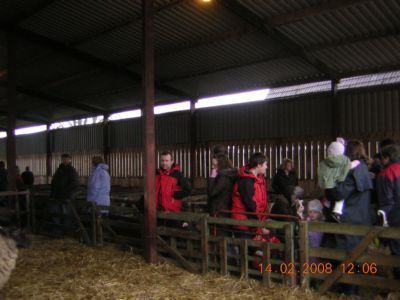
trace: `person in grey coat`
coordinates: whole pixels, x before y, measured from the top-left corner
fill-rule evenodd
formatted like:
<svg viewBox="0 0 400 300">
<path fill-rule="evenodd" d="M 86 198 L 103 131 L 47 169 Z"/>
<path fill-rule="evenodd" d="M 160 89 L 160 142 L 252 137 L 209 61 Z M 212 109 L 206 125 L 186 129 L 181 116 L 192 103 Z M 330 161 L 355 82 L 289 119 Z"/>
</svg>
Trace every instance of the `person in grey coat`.
<svg viewBox="0 0 400 300">
<path fill-rule="evenodd" d="M 87 200 L 94 202 L 98 205 L 103 206 L 110 206 L 110 185 L 111 187 L 110 181 L 109 168 L 107 164 L 105 164 L 103 158 L 99 156 L 92 157 L 92 163 L 93 167 L 89 176 L 88 181 Z"/>
</svg>

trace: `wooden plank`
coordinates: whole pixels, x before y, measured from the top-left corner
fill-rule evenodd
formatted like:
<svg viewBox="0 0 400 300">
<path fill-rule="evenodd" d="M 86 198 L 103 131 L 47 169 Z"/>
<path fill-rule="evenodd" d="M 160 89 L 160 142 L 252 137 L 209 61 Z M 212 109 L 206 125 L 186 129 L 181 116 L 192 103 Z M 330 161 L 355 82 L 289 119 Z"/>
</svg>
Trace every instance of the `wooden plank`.
<svg viewBox="0 0 400 300">
<path fill-rule="evenodd" d="M 199 273 L 199 270 L 195 268 L 192 264 L 185 259 L 184 258 L 176 249 L 174 249 L 167 244 L 160 236 L 157 236 L 158 245 L 164 249 L 168 251 L 168 252 L 172 257 L 176 259 L 176 261 L 180 263 L 184 268 L 190 272 L 195 273 Z"/>
<path fill-rule="evenodd" d="M 344 224 L 316 222 L 310 222 L 309 227 L 309 231 L 321 232 L 328 233 L 336 234 L 353 235 L 357 235 L 364 236 L 368 233 L 372 226 L 357 225 L 349 224 Z M 400 228 L 392 227 L 385 227 L 385 230 L 381 231 L 378 237 L 383 238 L 400 239 Z"/>
<path fill-rule="evenodd" d="M 370 263 L 372 262 L 382 266 L 396 267 L 400 267 L 400 257 L 392 255 L 383 255 L 385 254 L 379 255 L 363 254 L 354 261 L 360 263 Z M 315 257 L 332 259 L 341 261 L 346 259 L 349 255 L 349 252 L 341 249 L 324 248 L 320 247 L 321 248 L 309 248 L 309 256 Z"/>
<path fill-rule="evenodd" d="M 158 227 L 157 230 L 158 234 L 164 236 L 170 236 L 184 239 L 193 240 L 200 240 L 202 235 L 197 232 L 194 232 L 178 229 L 163 227 Z"/>
<path fill-rule="evenodd" d="M 261 248 L 263 244 L 263 242 L 259 241 L 248 240 L 247 242 L 249 247 L 256 247 Z M 242 239 L 233 238 L 225 237 L 228 243 L 236 245 L 240 245 Z M 272 244 L 270 245 L 271 249 L 283 251 L 285 250 L 285 244 L 281 243 L 282 244 Z M 209 242 L 218 243 L 224 237 L 220 236 L 209 236 Z"/>
<path fill-rule="evenodd" d="M 351 275 L 347 274 L 343 274 L 337 282 L 340 283 L 350 284 L 354 285 L 363 286 L 371 288 L 376 288 L 385 290 L 400 290 L 399 280 L 391 279 L 384 277 L 373 276 L 367 275 L 361 275 L 357 274 Z M 316 274 L 311 274 L 311 277 L 323 280 L 329 276 L 321 274 L 314 273 Z"/>
<path fill-rule="evenodd" d="M 349 257 L 345 260 L 340 263 L 347 265 L 350 263 L 355 261 L 363 252 L 368 246 L 375 237 L 379 235 L 384 229 L 383 227 L 372 227 L 365 237 L 361 241 L 350 253 Z M 322 284 L 319 289 L 320 292 L 323 293 L 327 292 L 330 288 L 343 274 L 340 264 L 335 270 Z"/>
<path fill-rule="evenodd" d="M 271 255 L 270 244 L 268 243 L 264 243 L 263 248 L 262 270 L 262 280 L 263 286 L 267 287 L 271 287 L 271 272 L 267 271 L 268 266 L 271 264 Z"/>
<path fill-rule="evenodd" d="M 299 245 L 300 261 L 301 271 L 303 266 L 308 265 L 309 259 L 309 239 L 308 222 L 300 222 L 299 229 Z M 302 288 L 309 288 L 310 286 L 310 279 L 308 275 L 308 273 L 302 272 L 300 272 L 300 283 Z"/>
<path fill-rule="evenodd" d="M 84 240 L 86 244 L 90 244 L 90 239 L 85 227 L 84 227 L 76 210 L 71 201 L 67 201 L 67 203 L 69 206 L 75 219 L 79 226 L 83 236 Z"/>
<path fill-rule="evenodd" d="M 196 223 L 200 222 L 202 218 L 210 216 L 208 214 L 196 213 L 180 212 L 179 214 L 177 213 L 168 213 L 160 211 L 158 213 L 157 211 L 157 216 L 159 219 L 170 220 L 176 220 L 181 221 L 192 222 Z"/>
<path fill-rule="evenodd" d="M 271 229 L 284 229 L 286 225 L 292 224 L 289 222 L 273 221 L 269 221 L 247 220 L 239 220 L 228 218 L 221 218 L 209 217 L 208 219 L 208 223 L 210 224 L 231 225 L 240 225 L 252 227 L 263 227 Z"/>
<path fill-rule="evenodd" d="M 227 245 L 227 241 L 225 237 L 223 237 L 220 242 L 219 245 L 220 263 L 220 271 L 222 275 L 226 275 L 228 274 L 228 270 Z"/>
<path fill-rule="evenodd" d="M 240 248 L 240 252 L 241 260 L 240 258 L 241 266 L 241 277 L 245 279 L 248 279 L 249 270 L 248 267 L 248 241 L 244 239 L 244 240 L 241 241 Z"/>
<path fill-rule="evenodd" d="M 29 190 L 25 191 L 20 191 L 18 192 L 14 191 L 10 191 L 0 192 L 0 197 L 14 196 L 23 195 L 29 195 Z"/>
<path fill-rule="evenodd" d="M 294 228 L 293 223 L 290 224 L 285 226 L 285 260 L 288 265 L 291 264 L 295 265 L 294 256 Z M 286 276 L 287 280 L 287 285 L 292 286 L 296 285 L 296 276 L 297 275 L 294 274 Z"/>
<path fill-rule="evenodd" d="M 209 246 L 208 242 L 209 232 L 208 228 L 207 219 L 205 216 L 201 221 L 201 241 L 202 261 L 202 270 L 203 274 L 204 274 L 208 272 L 209 264 L 209 256 L 208 251 Z"/>
</svg>

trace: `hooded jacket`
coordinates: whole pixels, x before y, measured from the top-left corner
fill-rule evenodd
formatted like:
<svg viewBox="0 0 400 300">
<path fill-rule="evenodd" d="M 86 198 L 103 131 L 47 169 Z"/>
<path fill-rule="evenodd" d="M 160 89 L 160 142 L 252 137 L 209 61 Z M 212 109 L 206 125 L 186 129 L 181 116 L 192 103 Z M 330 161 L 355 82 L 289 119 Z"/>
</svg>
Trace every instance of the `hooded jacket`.
<svg viewBox="0 0 400 300">
<path fill-rule="evenodd" d="M 156 174 L 156 190 L 157 202 L 156 206 L 164 211 L 169 212 L 180 212 L 182 209 L 182 203 L 181 199 L 190 195 L 191 190 L 188 182 L 184 176 L 180 171 L 180 167 L 178 164 L 174 163 L 169 171 L 166 171 L 162 169 L 157 169 Z"/>
<path fill-rule="evenodd" d="M 233 188 L 235 181 L 237 177 L 237 169 L 235 168 L 228 169 L 218 170 L 218 175 L 214 178 L 210 178 L 208 182 L 207 192 L 208 198 L 208 206 L 210 215 L 215 215 L 218 211 L 225 210 L 230 210 L 232 206 L 232 198 Z"/>
<path fill-rule="evenodd" d="M 335 156 L 329 156 L 319 164 L 318 169 L 318 182 L 319 186 L 323 189 L 330 189 L 336 186 L 336 182 L 343 182 L 345 179 L 351 167 L 351 163 L 348 157 L 344 155 L 339 155 Z"/>
<path fill-rule="evenodd" d="M 388 220 L 389 225 L 392 226 L 400 227 L 400 162 L 396 162 L 389 165 L 389 166 L 382 170 L 377 179 L 377 189 L 380 209 L 386 213 Z"/>
<path fill-rule="evenodd" d="M 74 198 L 79 188 L 79 178 L 78 174 L 73 166 L 69 164 L 69 165 L 60 164 L 54 175 L 52 179 L 51 186 L 51 197 L 58 199 L 69 199 Z"/>
<path fill-rule="evenodd" d="M 101 163 L 96 166 L 92 168 L 88 181 L 87 200 L 89 201 L 96 202 L 97 205 L 106 206 L 110 206 L 110 176 L 108 171 L 109 169 L 108 165 L 104 164 L 105 163 Z"/>
<path fill-rule="evenodd" d="M 244 166 L 238 170 L 238 179 L 234 186 L 232 200 L 232 218 L 239 220 L 246 220 L 249 218 L 255 218 L 261 221 L 266 219 L 266 216 L 262 215 L 253 216 L 249 215 L 241 214 L 243 212 L 266 213 L 267 207 L 267 191 L 264 176 L 260 175 L 256 176 L 251 172 L 249 171 L 248 166 Z M 236 229 L 245 230 L 250 228 L 246 226 L 235 226 Z"/>
</svg>

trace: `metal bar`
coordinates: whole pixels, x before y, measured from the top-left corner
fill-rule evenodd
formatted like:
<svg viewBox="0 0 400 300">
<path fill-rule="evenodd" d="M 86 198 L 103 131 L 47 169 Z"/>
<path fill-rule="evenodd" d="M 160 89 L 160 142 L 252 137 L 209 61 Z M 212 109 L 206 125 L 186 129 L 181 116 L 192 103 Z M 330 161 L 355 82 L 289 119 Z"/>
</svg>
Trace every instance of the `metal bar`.
<svg viewBox="0 0 400 300">
<path fill-rule="evenodd" d="M 209 233 L 208 230 L 207 218 L 205 216 L 201 221 L 201 241 L 202 261 L 202 273 L 204 274 L 208 272 L 209 264 L 208 242 Z"/>
<path fill-rule="evenodd" d="M 154 29 L 153 0 L 142 0 L 143 17 L 143 40 L 144 66 L 143 75 L 144 103 L 144 141 L 145 159 L 143 172 L 144 176 L 145 216 L 145 258 L 148 263 L 157 263 L 157 257 L 156 212 L 155 201 L 156 197 L 155 192 L 155 139 L 154 104 L 155 99 L 154 60 Z"/>
<path fill-rule="evenodd" d="M 248 277 L 248 247 L 247 240 L 242 240 L 240 244 L 240 254 L 241 260 L 240 258 L 241 264 L 241 277 L 245 279 L 249 278 Z"/>
</svg>

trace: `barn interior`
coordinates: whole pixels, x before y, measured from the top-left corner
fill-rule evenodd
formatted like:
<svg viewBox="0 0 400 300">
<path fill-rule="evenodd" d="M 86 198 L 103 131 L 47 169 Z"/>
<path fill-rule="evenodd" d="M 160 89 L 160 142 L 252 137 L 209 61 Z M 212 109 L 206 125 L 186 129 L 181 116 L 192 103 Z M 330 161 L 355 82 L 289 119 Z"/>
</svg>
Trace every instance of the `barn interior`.
<svg viewBox="0 0 400 300">
<path fill-rule="evenodd" d="M 306 200 L 319 197 L 322 193 L 317 184 L 319 163 L 326 158 L 328 145 L 339 136 L 363 141 L 369 158 L 380 152 L 379 141 L 387 137 L 400 141 L 400 2 L 396 0 L 253 0 L 119 0 L 115 1 L 75 0 L 0 0 L 0 160 L 5 161 L 10 176 L 8 189 L 3 196 L 10 199 L 11 206 L 0 210 L 2 216 L 11 216 L 30 233 L 47 234 L 51 218 L 45 208 L 50 198 L 50 183 L 64 152 L 72 155 L 72 163 L 80 177 L 81 191 L 77 198 L 76 217 L 80 230 L 67 235 L 94 247 L 102 247 L 107 243 L 119 244 L 144 256 L 147 262 L 154 263 L 166 256 L 188 271 L 209 276 L 209 271 L 261 280 L 262 285 L 271 287 L 278 280 L 290 291 L 311 286 L 325 293 L 337 282 L 376 289 L 371 297 L 378 297 L 399 289 L 400 285 L 389 268 L 400 265 L 400 259 L 379 246 L 370 248 L 373 238 L 400 239 L 400 230 L 390 227 L 372 236 L 373 227 L 327 223 L 306 225 L 285 220 L 267 225 L 282 233 L 282 244 L 265 246 L 264 253 L 272 253 L 272 264 L 300 266 L 312 256 L 345 262 L 349 259 L 358 266 L 358 274 L 342 274 L 336 279 L 321 270 L 306 274 L 287 274 L 280 267 L 276 273 L 247 267 L 255 260 L 252 251 L 261 243 L 217 236 L 218 228 L 236 224 L 227 218 L 214 218 L 206 214 L 207 201 L 206 188 L 210 175 L 213 147 L 223 145 L 235 167 L 245 166 L 251 153 L 262 152 L 267 156 L 269 165 L 266 176 L 269 191 L 273 196 L 272 179 L 285 158 L 292 159 Z M 156 212 L 154 201 L 155 170 L 160 162 L 160 152 L 170 150 L 192 187 L 192 194 L 185 201 L 185 212 L 179 214 Z M 102 156 L 109 166 L 112 188 L 109 220 L 102 220 L 100 210 L 86 201 L 86 186 L 93 156 Z M 315 250 L 308 249 L 307 232 L 312 230 L 333 234 L 345 233 L 369 237 L 358 254 L 326 248 Z M 28 165 L 35 176 L 35 184 L 29 191 L 15 192 L 16 165 L 22 170 Z M 168 219 L 191 223 L 190 230 L 167 228 Z M 145 194 L 146 213 L 142 215 L 135 206 Z M 193 295 L 193 291 L 185 297 L 218 298 L 218 293 Z M 24 297 L 21 293 L 11 296 L 13 277 L 7 288 L 11 297 Z M 45 298 L 43 290 L 39 289 L 32 297 Z M 121 297 L 141 298 L 146 295 L 137 293 Z M 378 274 L 372 274 L 371 263 L 378 265 Z M 239 254 L 228 253 L 231 246 L 240 249 Z M 247 221 L 250 227 L 260 226 L 256 221 Z M 278 298 L 289 294 L 279 288 Z M 164 296 L 150 293 L 152 299 Z M 241 295 L 255 298 L 260 294 Z M 112 298 L 118 294 L 104 294 Z"/>
</svg>

